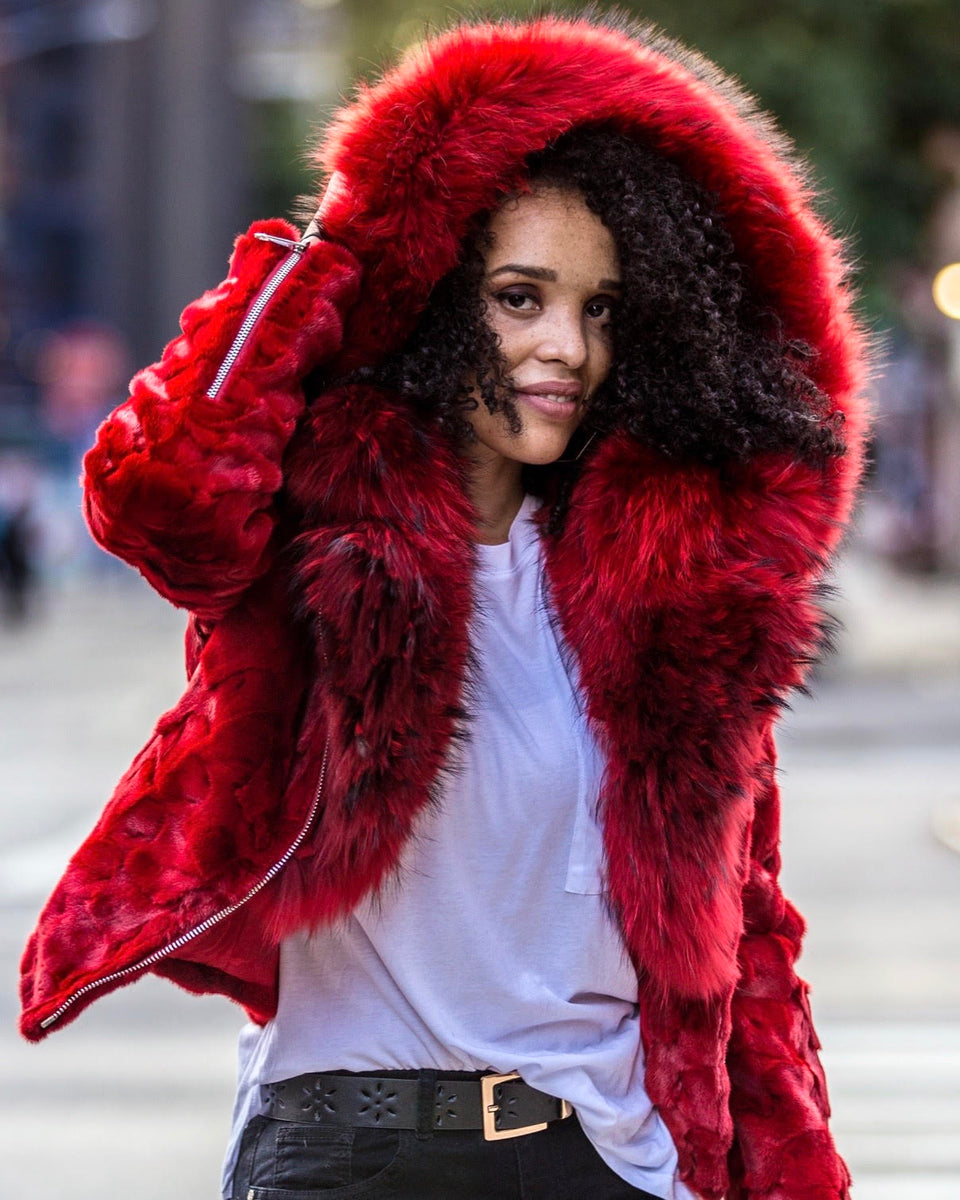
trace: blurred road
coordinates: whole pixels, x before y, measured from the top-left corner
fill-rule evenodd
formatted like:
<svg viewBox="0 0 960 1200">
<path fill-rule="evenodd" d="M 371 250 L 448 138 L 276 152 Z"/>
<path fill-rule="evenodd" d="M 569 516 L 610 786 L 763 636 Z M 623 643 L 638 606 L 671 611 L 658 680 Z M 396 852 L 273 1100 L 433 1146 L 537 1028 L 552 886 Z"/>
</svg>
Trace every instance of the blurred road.
<svg viewBox="0 0 960 1200">
<path fill-rule="evenodd" d="M 948 639 L 960 630 L 956 592 L 942 591 L 929 612 L 918 599 L 906 616 L 924 648 L 894 645 L 900 633 L 863 614 L 877 594 L 869 574 L 853 572 L 847 609 L 846 652 L 788 718 L 780 740 L 784 799 L 784 886 L 810 922 L 801 973 L 813 983 L 813 1005 L 831 1089 L 836 1137 L 854 1172 L 856 1200 L 957 1200 L 960 1195 L 960 858 L 933 837 L 934 820 L 960 799 L 960 657 L 952 658 Z M 235 1035 L 242 1018 L 224 1000 L 192 997 L 151 978 L 100 1001 L 77 1022 L 36 1047 L 16 1036 L 15 970 L 23 941 L 50 886 L 160 712 L 180 694 L 182 617 L 130 579 L 114 578 L 85 589 L 76 582 L 47 602 L 45 615 L 21 631 L 0 631 L 0 963 L 5 981 L 0 999 L 0 1047 L 5 1077 L 0 1099 L 0 1195 L 11 1200 L 210 1200 L 218 1194 L 219 1163 L 232 1101 Z"/>
</svg>

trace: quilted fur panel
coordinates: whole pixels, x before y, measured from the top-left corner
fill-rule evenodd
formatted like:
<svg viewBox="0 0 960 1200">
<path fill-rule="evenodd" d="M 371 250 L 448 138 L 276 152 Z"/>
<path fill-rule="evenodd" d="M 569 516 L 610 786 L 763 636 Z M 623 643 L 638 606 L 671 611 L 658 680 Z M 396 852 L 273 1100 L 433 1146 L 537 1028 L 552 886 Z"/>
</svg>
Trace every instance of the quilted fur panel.
<svg viewBox="0 0 960 1200">
<path fill-rule="evenodd" d="M 181 336 L 168 343 L 160 362 L 139 372 L 132 380 L 129 399 L 104 422 L 84 463 L 84 512 L 93 536 L 108 550 L 132 564 L 167 598 L 210 620 L 223 615 L 246 587 L 270 567 L 270 538 L 276 522 L 272 500 L 282 484 L 281 458 L 304 406 L 297 383 L 306 372 L 340 348 L 344 314 L 357 296 L 359 273 L 355 258 L 341 246 L 313 245 L 278 289 L 215 399 L 205 396 L 255 296 L 285 256 L 278 246 L 255 239 L 256 232 L 297 238 L 297 231 L 285 221 L 259 221 L 237 241 L 227 279 L 184 310 Z"/>
<path fill-rule="evenodd" d="M 642 992 L 640 1017 L 645 1056 L 645 1084 L 650 1099 L 658 1108 L 678 1149 L 681 1177 L 694 1187 L 703 1200 L 724 1200 L 729 1182 L 727 1159 L 734 1133 L 729 1110 L 729 1083 L 722 1055 L 730 1034 L 730 995 L 710 1000 L 675 999 L 665 1002 Z"/>
<path fill-rule="evenodd" d="M 26 1037 L 42 1037 L 41 1023 L 63 998 L 93 981 L 130 969 L 117 983 L 129 982 L 137 962 L 235 902 L 287 848 L 304 820 L 305 811 L 281 802 L 292 756 L 297 713 L 309 678 L 312 646 L 276 619 L 285 585 L 273 575 L 248 592 L 247 600 L 213 628 L 187 689 L 177 705 L 160 718 L 151 737 L 125 773 L 91 835 L 72 858 L 65 875 L 44 910 L 25 955 L 22 997 L 27 1016 L 22 1027 Z M 76 1001 L 63 1019 L 72 1019 L 109 984 Z"/>
<path fill-rule="evenodd" d="M 849 1170 L 835 1150 L 827 1125 L 830 1110 L 805 983 L 794 972 L 804 928 L 800 915 L 783 896 L 778 882 L 780 809 L 771 726 L 764 733 L 758 770 L 760 782 L 752 831 L 750 874 L 744 892 L 745 928 L 739 951 L 740 976 L 732 997 L 730 1039 L 727 1054 L 735 1142 L 730 1158 L 731 1197 L 735 1200 L 849 1200 Z"/>
</svg>

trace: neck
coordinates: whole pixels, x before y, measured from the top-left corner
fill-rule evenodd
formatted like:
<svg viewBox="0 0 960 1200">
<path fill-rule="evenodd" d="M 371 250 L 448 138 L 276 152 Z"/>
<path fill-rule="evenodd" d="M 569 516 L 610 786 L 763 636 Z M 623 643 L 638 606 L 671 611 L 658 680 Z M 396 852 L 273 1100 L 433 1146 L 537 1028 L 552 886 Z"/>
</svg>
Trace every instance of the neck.
<svg viewBox="0 0 960 1200">
<path fill-rule="evenodd" d="M 485 544 L 500 544 L 507 541 L 510 527 L 525 496 L 521 480 L 522 464 L 488 452 L 483 453 L 483 448 L 474 448 L 482 451 L 472 455 L 468 481 L 469 495 L 478 516 L 476 541 Z"/>
</svg>

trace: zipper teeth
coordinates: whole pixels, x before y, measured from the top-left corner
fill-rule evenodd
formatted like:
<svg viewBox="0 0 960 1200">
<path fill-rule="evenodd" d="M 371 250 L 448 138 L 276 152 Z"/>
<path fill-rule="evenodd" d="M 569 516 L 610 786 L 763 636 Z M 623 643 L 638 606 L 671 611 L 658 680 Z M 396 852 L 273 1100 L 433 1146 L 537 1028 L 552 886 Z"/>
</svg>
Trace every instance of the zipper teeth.
<svg viewBox="0 0 960 1200">
<path fill-rule="evenodd" d="M 95 989 L 146 969 L 168 956 L 234 913 L 260 892 L 285 866 L 305 839 L 317 813 L 324 785 L 328 757 L 329 741 L 325 742 L 319 779 L 311 807 L 304 823 L 296 837 L 284 854 L 250 890 L 237 902 L 215 913 L 165 946 L 133 964 L 111 974 L 89 982 L 70 995 L 54 1012 L 40 1022 L 40 1028 L 46 1029 L 55 1023 L 76 1001 Z"/>
<path fill-rule="evenodd" d="M 251 332 L 254 325 L 277 289 L 303 255 L 303 249 L 294 249 L 275 269 L 251 304 L 225 358 L 222 362 L 212 383 L 206 393 L 208 398 L 213 399 L 217 396 Z"/>
</svg>

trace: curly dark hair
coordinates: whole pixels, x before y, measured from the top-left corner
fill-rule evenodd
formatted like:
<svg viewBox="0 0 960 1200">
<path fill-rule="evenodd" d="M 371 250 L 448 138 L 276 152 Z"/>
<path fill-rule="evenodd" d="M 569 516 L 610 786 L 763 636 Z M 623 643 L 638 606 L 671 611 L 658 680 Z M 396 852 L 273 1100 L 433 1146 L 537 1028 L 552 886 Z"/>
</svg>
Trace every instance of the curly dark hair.
<svg viewBox="0 0 960 1200">
<path fill-rule="evenodd" d="M 613 322 L 614 363 L 605 382 L 596 392 L 558 472 L 548 467 L 526 467 L 528 490 L 566 500 L 581 464 L 576 457 L 592 436 L 622 429 L 668 457 L 718 465 L 744 461 L 764 451 L 785 451 L 813 463 L 843 452 L 842 417 L 808 376 L 813 350 L 803 342 L 783 338 L 778 314 L 759 303 L 718 211 L 717 198 L 642 141 L 605 126 L 579 126 L 527 158 L 529 183 L 576 190 L 612 233 L 620 259 L 624 293 Z M 414 331 L 398 352 L 356 375 L 399 392 L 432 417 L 459 443 L 469 442 L 474 433 L 464 413 L 478 402 L 470 396 L 472 379 L 490 412 L 503 411 L 515 433 L 521 420 L 512 401 L 497 338 L 488 325 L 482 285 L 490 212 L 477 216 L 457 266 L 437 283 Z"/>
</svg>

